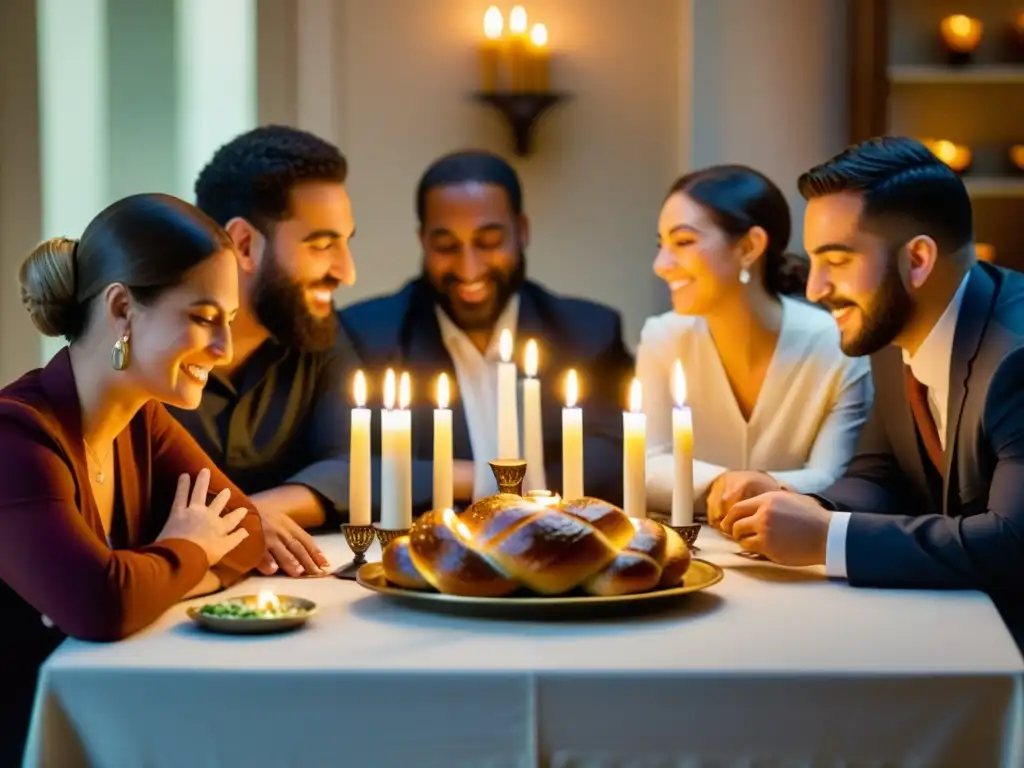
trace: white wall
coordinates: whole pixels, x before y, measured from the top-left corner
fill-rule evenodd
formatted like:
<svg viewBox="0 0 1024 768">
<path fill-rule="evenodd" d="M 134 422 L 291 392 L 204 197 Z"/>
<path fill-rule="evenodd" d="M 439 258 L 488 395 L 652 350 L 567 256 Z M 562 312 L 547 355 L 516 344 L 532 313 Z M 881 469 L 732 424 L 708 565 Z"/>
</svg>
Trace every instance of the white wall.
<svg viewBox="0 0 1024 768">
<path fill-rule="evenodd" d="M 629 342 L 634 343 L 644 317 L 667 307 L 667 293 L 651 274 L 657 211 L 667 184 L 688 167 L 724 161 L 750 162 L 776 179 L 801 210 L 794 183 L 798 173 L 844 146 L 846 89 L 843 59 L 845 0 L 534 0 L 524 3 L 532 18 L 547 23 L 555 53 L 553 86 L 574 92 L 575 98 L 546 115 L 538 127 L 535 156 L 513 160 L 523 178 L 534 237 L 530 253 L 530 274 L 554 288 L 611 303 L 623 311 Z M 511 155 L 507 128 L 493 111 L 469 100 L 478 72 L 475 50 L 488 0 L 256 0 L 258 120 L 305 125 L 336 141 L 349 158 L 358 231 L 359 285 L 338 296 L 344 302 L 391 289 L 419 269 L 420 254 L 414 235 L 413 189 L 420 173 L 438 154 L 474 145 Z M 0 267 L 12 279 L 25 253 L 42 235 L 33 0 L 0 0 L 0 62 L 3 66 L 0 112 Z M 175 124 L 176 138 L 161 134 L 149 150 L 137 140 L 124 144 L 132 117 L 114 108 L 112 129 L 136 173 L 112 157 L 110 175 L 119 195 L 168 175 L 164 190 L 185 194 L 184 166 L 198 163 L 199 145 L 208 146 L 210 126 L 222 121 L 216 113 Z M 0 382 L 38 364 L 40 343 L 19 303 L 15 283 L 7 281 L 0 297 Z M 247 22 L 222 30 L 229 37 L 250 28 Z M 225 123 L 234 132 L 244 126 L 233 118 Z M 182 38 L 174 50 L 190 50 Z M 247 50 L 231 43 L 223 51 Z M 195 104 L 212 102 L 197 93 Z"/>
</svg>

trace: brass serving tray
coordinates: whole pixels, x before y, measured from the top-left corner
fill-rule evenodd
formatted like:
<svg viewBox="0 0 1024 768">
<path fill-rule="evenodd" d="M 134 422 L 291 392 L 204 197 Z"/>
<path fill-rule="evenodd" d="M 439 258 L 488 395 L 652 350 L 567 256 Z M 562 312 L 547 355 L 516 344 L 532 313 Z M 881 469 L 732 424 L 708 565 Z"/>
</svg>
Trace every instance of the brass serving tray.
<svg viewBox="0 0 1024 768">
<path fill-rule="evenodd" d="M 363 587 L 413 607 L 444 613 L 484 618 L 533 619 L 555 620 L 560 619 L 591 618 L 661 610 L 671 607 L 687 596 L 715 585 L 724 578 L 724 572 L 719 566 L 698 558 L 693 558 L 680 586 L 618 596 L 592 596 L 579 593 L 548 597 L 540 596 L 525 591 L 504 597 L 470 597 L 446 594 L 434 591 L 404 589 L 390 584 L 386 579 L 381 562 L 368 563 L 359 569 L 356 580 Z"/>
<path fill-rule="evenodd" d="M 317 612 L 317 605 L 312 601 L 299 597 L 278 595 L 281 605 L 297 609 L 300 612 L 294 615 L 260 618 L 238 618 L 210 615 L 201 612 L 201 606 L 192 606 L 187 609 L 188 617 L 204 628 L 211 631 L 232 634 L 261 634 L 288 631 L 298 628 Z M 222 602 L 244 602 L 251 605 L 256 605 L 258 595 L 246 595 L 241 597 L 227 598 Z"/>
</svg>

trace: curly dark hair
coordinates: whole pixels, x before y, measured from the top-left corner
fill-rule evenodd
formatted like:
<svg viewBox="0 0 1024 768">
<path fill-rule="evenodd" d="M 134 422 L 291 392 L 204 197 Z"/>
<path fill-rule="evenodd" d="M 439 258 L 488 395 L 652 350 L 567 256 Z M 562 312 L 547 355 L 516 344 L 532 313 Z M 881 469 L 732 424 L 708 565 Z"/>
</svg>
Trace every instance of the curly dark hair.
<svg viewBox="0 0 1024 768">
<path fill-rule="evenodd" d="M 220 148 L 199 175 L 194 186 L 197 207 L 222 226 L 235 217 L 244 218 L 266 234 L 275 223 L 288 217 L 291 188 L 302 182 L 311 181 L 346 182 L 348 169 L 347 162 L 337 147 L 309 132 L 288 126 L 268 125 L 259 127 L 238 136 Z"/>
</svg>

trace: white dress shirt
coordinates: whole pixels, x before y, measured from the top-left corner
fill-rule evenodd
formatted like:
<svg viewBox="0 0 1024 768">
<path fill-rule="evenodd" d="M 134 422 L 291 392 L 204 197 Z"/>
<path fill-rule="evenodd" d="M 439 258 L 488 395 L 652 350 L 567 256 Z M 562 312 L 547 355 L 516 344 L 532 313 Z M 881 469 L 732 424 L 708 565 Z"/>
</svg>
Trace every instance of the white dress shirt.
<svg viewBox="0 0 1024 768">
<path fill-rule="evenodd" d="M 869 359 L 854 359 L 842 354 L 837 326 L 828 313 L 799 301 L 782 298 L 782 321 L 777 345 L 752 414 L 745 420 L 737 403 L 704 318 L 667 313 L 646 320 L 637 352 L 637 374 L 642 384 L 648 428 L 647 490 L 649 507 L 662 511 L 670 511 L 674 471 L 672 436 L 672 370 L 677 359 L 682 363 L 687 383 L 687 404 L 691 407 L 694 433 L 694 490 L 698 512 L 705 506 L 707 490 L 716 477 L 729 470 L 761 470 L 800 493 L 822 490 L 840 477 L 853 455 L 873 398 Z"/>
<path fill-rule="evenodd" d="M 497 492 L 497 486 L 487 460 L 497 455 L 497 364 L 500 359 L 499 347 L 501 332 L 508 328 L 514 335 L 518 324 L 519 298 L 518 293 L 511 298 L 494 326 L 494 331 L 485 354 L 481 353 L 469 338 L 439 306 L 435 309 L 444 345 L 454 364 L 457 389 L 455 393 L 461 398 L 467 422 L 474 462 L 474 479 L 473 500 L 479 499 Z"/>
<path fill-rule="evenodd" d="M 968 280 L 969 274 L 962 281 L 947 307 L 913 356 L 903 350 L 903 362 L 909 366 L 914 377 L 926 387 L 929 409 L 934 420 L 943 451 L 951 437 L 947 435 L 947 419 L 951 357 L 958 316 Z M 834 512 L 830 518 L 826 547 L 826 574 L 835 578 L 846 578 L 846 541 L 850 512 Z"/>
</svg>

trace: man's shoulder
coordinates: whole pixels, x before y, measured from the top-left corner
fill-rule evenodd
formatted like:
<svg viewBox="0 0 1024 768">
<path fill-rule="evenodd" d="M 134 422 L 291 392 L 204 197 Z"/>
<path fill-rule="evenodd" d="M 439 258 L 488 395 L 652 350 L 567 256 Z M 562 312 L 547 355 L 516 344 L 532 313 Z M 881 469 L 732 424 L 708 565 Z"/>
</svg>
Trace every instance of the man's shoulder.
<svg viewBox="0 0 1024 768">
<path fill-rule="evenodd" d="M 396 292 L 379 295 L 358 301 L 341 309 L 337 313 L 344 341 L 352 350 L 353 355 L 364 354 L 366 350 L 384 347 L 390 348 L 395 345 L 411 301 L 415 285 L 415 281 L 408 283 Z"/>
<path fill-rule="evenodd" d="M 558 293 L 537 283 L 529 282 L 523 288 L 534 294 L 536 298 L 544 307 L 547 315 L 553 315 L 560 325 L 577 334 L 592 336 L 597 335 L 600 331 L 617 334 L 621 331 L 621 313 L 609 305 L 590 299 Z"/>
</svg>

